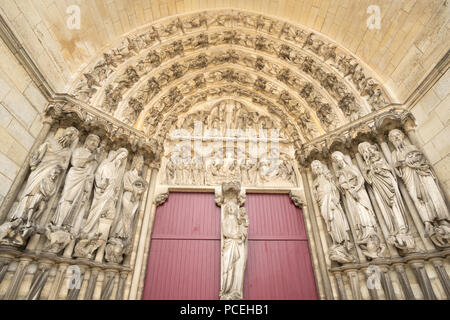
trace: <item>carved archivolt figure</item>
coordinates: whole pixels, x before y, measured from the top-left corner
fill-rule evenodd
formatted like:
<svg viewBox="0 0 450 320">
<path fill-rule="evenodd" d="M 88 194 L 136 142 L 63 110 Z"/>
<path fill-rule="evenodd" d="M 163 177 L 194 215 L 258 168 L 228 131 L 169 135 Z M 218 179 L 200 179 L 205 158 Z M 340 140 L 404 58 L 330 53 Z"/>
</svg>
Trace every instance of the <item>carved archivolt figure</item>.
<svg viewBox="0 0 450 320">
<path fill-rule="evenodd" d="M 346 158 L 341 152 L 337 151 L 332 154 L 332 160 L 336 168 L 336 175 L 338 182 L 344 193 L 348 210 L 355 225 L 358 237 L 357 242 L 362 248 L 365 255 L 371 259 L 384 256 L 385 246 L 381 244 L 377 231 L 377 224 L 373 210 L 367 193 L 364 184 L 364 180 L 358 168 L 352 164 L 350 159 Z"/>
<path fill-rule="evenodd" d="M 221 300 L 232 300 L 243 299 L 243 290 L 244 274 L 246 266 L 248 247 L 248 229 L 249 223 L 245 208 L 240 207 L 240 183 L 224 183 L 222 186 L 222 195 L 223 199 L 222 204 L 222 241 L 221 278 L 221 289 L 219 295 Z"/>
<path fill-rule="evenodd" d="M 115 214 L 118 197 L 119 193 L 120 181 L 122 177 L 123 169 L 128 153 L 126 149 L 122 148 L 115 151 L 111 151 L 108 157 L 100 165 L 95 174 L 94 193 L 94 197 L 87 220 L 82 229 L 82 234 L 90 234 L 97 233 L 98 229 L 98 222 L 101 217 L 106 217 L 113 218 Z"/>
<path fill-rule="evenodd" d="M 77 129 L 70 127 L 63 130 L 61 135 L 55 138 L 51 137 L 44 143 L 39 148 L 32 156 L 30 162 L 30 166 L 31 172 L 19 199 L 19 203 L 8 221 L 15 223 L 10 224 L 8 235 L 15 239 L 5 239 L 8 243 L 16 245 L 23 245 L 28 237 L 36 230 L 35 221 L 45 209 L 48 201 L 56 192 L 59 177 L 67 167 L 72 151 L 73 146 L 77 143 L 79 133 Z M 14 221 L 20 220 L 20 224 Z M 21 224 L 26 221 L 26 225 Z M 14 227 L 14 230 L 10 228 Z"/>
<path fill-rule="evenodd" d="M 399 129 L 395 129 L 389 132 L 389 139 L 395 148 L 392 154 L 392 161 L 397 175 L 402 178 L 425 226 L 426 236 L 429 236 L 438 247 L 446 247 L 450 245 L 450 218 L 447 206 L 443 197 L 433 170 L 422 152 L 415 146 L 406 141 L 404 134 Z"/>
<path fill-rule="evenodd" d="M 363 175 L 365 179 L 372 187 L 378 204 L 382 210 L 381 211 L 387 227 L 389 234 L 388 242 L 394 245 L 401 250 L 412 250 L 415 246 L 414 239 L 409 233 L 409 228 L 406 217 L 406 211 L 397 183 L 394 171 L 388 164 L 378 149 L 376 145 L 372 145 L 367 142 L 359 143 L 358 149 L 364 160 L 366 165 L 363 171 Z"/>
<path fill-rule="evenodd" d="M 318 160 L 314 160 L 311 164 L 312 171 L 315 176 L 313 183 L 313 194 L 319 206 L 321 214 L 326 224 L 328 232 L 332 238 L 333 244 L 330 249 L 329 255 L 331 260 L 341 263 L 355 262 L 355 258 L 347 251 L 353 247 L 350 240 L 349 233 L 350 229 L 343 209 L 340 202 L 340 196 L 339 191 L 333 181 L 329 170 Z"/>
</svg>

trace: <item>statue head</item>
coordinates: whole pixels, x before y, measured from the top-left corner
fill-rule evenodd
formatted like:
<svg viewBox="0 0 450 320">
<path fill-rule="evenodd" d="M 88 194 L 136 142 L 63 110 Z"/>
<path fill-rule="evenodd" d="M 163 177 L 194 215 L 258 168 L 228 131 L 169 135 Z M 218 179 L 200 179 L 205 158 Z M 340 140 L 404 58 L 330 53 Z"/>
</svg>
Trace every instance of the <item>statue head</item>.
<svg viewBox="0 0 450 320">
<path fill-rule="evenodd" d="M 114 153 L 112 157 L 112 161 L 118 166 L 122 164 L 124 159 L 128 156 L 128 150 L 124 148 L 121 148 L 114 152 Z"/>
<path fill-rule="evenodd" d="M 86 139 L 85 142 L 85 146 L 89 151 L 93 152 L 99 147 L 100 143 L 100 139 L 97 135 L 91 134 L 89 134 Z"/>
<path fill-rule="evenodd" d="M 313 174 L 318 175 L 324 174 L 323 165 L 319 160 L 313 160 L 311 164 L 311 169 L 313 173 Z"/>
<path fill-rule="evenodd" d="M 60 138 L 59 136 L 58 142 L 64 147 L 69 147 L 75 140 L 78 136 L 79 132 L 76 128 L 72 127 L 69 127 L 65 129 L 62 134 Z"/>
<path fill-rule="evenodd" d="M 52 168 L 51 172 L 50 170 L 50 175 L 49 177 L 52 181 L 56 181 L 59 176 L 63 170 L 63 167 L 59 164 Z"/>
<path fill-rule="evenodd" d="M 331 158 L 334 164 L 335 163 L 339 169 L 346 167 L 346 164 L 344 155 L 340 151 L 336 151 L 332 153 Z"/>
<path fill-rule="evenodd" d="M 363 156 L 364 159 L 367 159 L 370 155 L 370 150 L 372 146 L 370 143 L 366 142 L 363 142 L 358 145 L 358 149 L 359 153 Z"/>
<path fill-rule="evenodd" d="M 398 129 L 394 129 L 389 132 L 388 137 L 389 141 L 397 148 L 402 146 L 404 143 L 404 137 L 405 137 L 402 131 Z"/>
</svg>

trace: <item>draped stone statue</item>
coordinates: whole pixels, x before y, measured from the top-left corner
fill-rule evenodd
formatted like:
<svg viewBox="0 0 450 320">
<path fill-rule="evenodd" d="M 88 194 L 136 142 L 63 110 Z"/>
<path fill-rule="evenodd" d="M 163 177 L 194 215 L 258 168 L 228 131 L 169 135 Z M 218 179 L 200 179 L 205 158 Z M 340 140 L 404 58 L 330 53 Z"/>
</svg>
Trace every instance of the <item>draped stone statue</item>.
<svg viewBox="0 0 450 320">
<path fill-rule="evenodd" d="M 407 141 L 402 131 L 395 129 L 389 132 L 389 139 L 395 148 L 392 154 L 392 160 L 395 171 L 405 184 L 409 194 L 413 201 L 425 226 L 425 235 L 431 238 L 437 247 L 446 247 L 450 246 L 450 218 L 448 209 L 438 184 L 437 179 L 429 163 L 422 152 L 418 148 Z"/>
<path fill-rule="evenodd" d="M 123 182 L 123 193 L 120 214 L 117 215 L 115 222 L 112 227 L 111 235 L 105 250 L 106 255 L 105 256 L 106 260 L 110 262 L 121 263 L 123 259 L 123 254 L 126 254 L 129 248 L 132 237 L 132 230 L 136 214 L 138 210 L 141 198 L 148 186 L 147 182 L 141 177 L 144 163 L 142 155 L 137 155 L 133 158 L 132 169 L 124 173 Z"/>
<path fill-rule="evenodd" d="M 87 252 L 83 248 L 90 246 L 89 256 L 102 244 L 100 240 L 105 239 L 108 235 L 100 232 L 99 223 L 101 218 L 112 219 L 115 217 L 116 209 L 119 198 L 124 168 L 128 154 L 127 149 L 121 148 L 116 151 L 111 151 L 106 159 L 102 161 L 95 174 L 94 187 L 94 198 L 86 221 L 81 231 L 80 239 L 75 248 L 75 256 L 80 256 L 83 252 Z M 95 240 L 95 246 L 91 243 Z M 87 257 L 86 255 L 81 257 Z"/>
<path fill-rule="evenodd" d="M 332 239 L 333 243 L 329 250 L 330 260 L 342 263 L 349 263 L 355 261 L 355 257 L 350 254 L 349 251 L 353 246 L 349 236 L 350 229 L 343 209 L 340 202 L 340 194 L 338 189 L 335 184 L 327 167 L 318 160 L 314 160 L 311 164 L 312 171 L 315 176 L 313 183 L 313 194 L 319 206 L 321 214 L 326 224 L 327 230 Z"/>
<path fill-rule="evenodd" d="M 371 259 L 383 257 L 386 247 L 382 244 L 377 232 L 377 224 L 373 210 L 366 189 L 365 191 L 364 180 L 358 168 L 352 164 L 351 160 L 338 151 L 336 151 L 331 156 L 335 169 L 335 173 L 337 178 L 338 184 L 344 193 L 348 211 L 355 226 L 357 235 L 356 241 L 361 248 L 363 253 L 367 258 Z"/>
<path fill-rule="evenodd" d="M 71 155 L 73 146 L 77 143 L 79 131 L 71 126 L 58 133 L 55 137 L 50 137 L 32 154 L 30 162 L 30 168 L 31 172 L 24 188 L 20 194 L 18 204 L 7 222 L 13 222 L 8 229 L 7 236 L 1 242 L 12 245 L 22 246 L 29 237 L 37 228 L 36 221 L 46 208 L 49 200 L 57 191 L 59 184 L 59 178 L 67 168 Z"/>
<path fill-rule="evenodd" d="M 376 200 L 380 208 L 389 233 L 387 241 L 405 253 L 412 250 L 415 246 L 414 240 L 409 232 L 409 228 L 407 220 L 405 207 L 399 190 L 394 171 L 388 164 L 378 149 L 376 145 L 372 145 L 367 142 L 359 143 L 358 149 L 364 160 L 366 165 L 363 171 L 363 175 L 366 181 L 372 186 Z"/>
<path fill-rule="evenodd" d="M 240 207 L 244 201 L 244 197 L 241 193 L 240 182 L 222 183 L 221 192 L 218 196 L 216 193 L 216 201 L 222 208 L 222 228 L 221 273 L 221 287 L 219 295 L 221 300 L 232 300 L 243 299 L 243 291 L 244 275 L 246 266 L 248 245 L 248 232 L 249 220 L 244 208 Z"/>
<path fill-rule="evenodd" d="M 92 188 L 94 176 L 94 172 L 98 164 L 96 151 L 99 146 L 100 140 L 98 136 L 92 134 L 87 136 L 84 146 L 79 147 L 74 150 L 71 160 L 72 167 L 70 168 L 66 177 L 63 191 L 55 213 L 51 220 L 54 227 L 68 226 L 72 227 L 78 215 L 83 214 L 82 208 L 89 198 Z"/>
</svg>

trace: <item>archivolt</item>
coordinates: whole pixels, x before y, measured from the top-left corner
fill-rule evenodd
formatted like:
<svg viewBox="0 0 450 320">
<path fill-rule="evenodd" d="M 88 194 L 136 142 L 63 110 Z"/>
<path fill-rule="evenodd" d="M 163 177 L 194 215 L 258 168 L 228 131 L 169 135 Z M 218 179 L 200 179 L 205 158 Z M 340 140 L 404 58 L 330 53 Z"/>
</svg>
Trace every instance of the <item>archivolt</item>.
<svg viewBox="0 0 450 320">
<path fill-rule="evenodd" d="M 312 113 L 325 110 L 333 111 L 335 121 L 334 126 L 350 121 L 390 103 L 390 99 L 363 65 L 342 48 L 320 36 L 276 19 L 241 11 L 218 11 L 192 14 L 164 20 L 158 25 L 151 25 L 124 38 L 121 43 L 108 51 L 83 72 L 83 80 L 79 80 L 72 91 L 79 98 L 112 113 L 117 109 L 115 116 L 132 124 L 138 119 L 141 111 L 146 113 L 139 118 L 147 118 L 148 104 L 162 103 L 162 87 L 167 92 L 176 92 L 185 74 L 206 73 L 215 67 L 224 64 L 238 64 L 253 77 L 253 88 L 263 88 L 267 85 L 285 89 L 272 91 L 270 96 L 295 113 L 292 103 L 298 106 L 310 105 L 308 111 Z M 212 46 L 223 50 L 211 51 Z M 262 72 L 269 80 L 257 74 Z M 344 116 L 338 110 L 337 106 L 344 111 Z M 136 126 L 140 127 L 141 119 Z"/>
</svg>

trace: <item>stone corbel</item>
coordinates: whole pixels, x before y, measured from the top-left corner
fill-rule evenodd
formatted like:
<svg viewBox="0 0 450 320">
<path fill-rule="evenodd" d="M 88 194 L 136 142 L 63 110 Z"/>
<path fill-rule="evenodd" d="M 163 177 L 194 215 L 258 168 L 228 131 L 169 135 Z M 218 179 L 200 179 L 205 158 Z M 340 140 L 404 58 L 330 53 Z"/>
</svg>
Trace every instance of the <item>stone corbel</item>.
<svg viewBox="0 0 450 320">
<path fill-rule="evenodd" d="M 303 189 L 292 189 L 289 194 L 290 197 L 296 207 L 301 208 L 306 205 L 305 195 L 304 194 Z"/>
<path fill-rule="evenodd" d="M 167 200 L 169 196 L 169 192 L 167 187 L 158 187 L 156 190 L 154 199 L 154 203 L 156 207 L 157 207 L 165 203 Z"/>
</svg>

